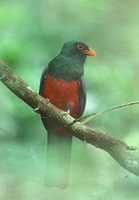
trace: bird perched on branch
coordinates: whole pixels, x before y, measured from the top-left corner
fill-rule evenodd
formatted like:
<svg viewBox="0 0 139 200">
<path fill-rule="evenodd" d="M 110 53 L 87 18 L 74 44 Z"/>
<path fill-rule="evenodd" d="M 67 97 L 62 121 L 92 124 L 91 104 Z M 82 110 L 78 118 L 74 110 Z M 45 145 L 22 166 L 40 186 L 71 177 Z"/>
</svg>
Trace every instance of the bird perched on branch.
<svg viewBox="0 0 139 200">
<path fill-rule="evenodd" d="M 62 48 L 60 53 L 54 59 L 50 61 L 48 65 L 44 70 L 41 77 L 39 94 L 45 98 L 49 99 L 51 103 L 60 109 L 68 112 L 72 117 L 77 118 L 81 117 L 84 111 L 86 102 L 86 88 L 84 76 L 84 65 L 87 55 L 92 56 L 96 55 L 94 51 L 88 47 L 85 43 L 77 41 L 71 41 L 65 43 Z M 72 133 L 67 132 L 64 128 L 57 125 L 51 120 L 42 118 L 42 121 L 48 133 L 47 154 L 47 162 L 46 177 L 45 182 L 46 186 L 55 186 L 61 188 L 66 188 L 68 181 L 68 177 L 70 162 L 71 151 L 72 137 Z"/>
</svg>

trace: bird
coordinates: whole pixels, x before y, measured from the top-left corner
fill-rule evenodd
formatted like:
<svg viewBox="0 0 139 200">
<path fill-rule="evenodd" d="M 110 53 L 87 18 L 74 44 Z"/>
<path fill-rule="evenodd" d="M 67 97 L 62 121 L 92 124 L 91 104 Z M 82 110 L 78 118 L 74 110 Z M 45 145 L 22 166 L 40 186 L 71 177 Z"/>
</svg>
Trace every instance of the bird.
<svg viewBox="0 0 139 200">
<path fill-rule="evenodd" d="M 87 56 L 95 56 L 96 54 L 94 50 L 88 47 L 88 45 L 83 42 L 77 41 L 67 41 L 63 46 L 59 54 L 55 58 L 50 61 L 43 71 L 40 82 L 39 94 L 46 99 L 48 99 L 53 105 L 69 114 L 76 119 L 82 116 L 85 108 L 86 102 L 86 86 L 84 74 L 84 66 Z M 49 120 L 42 117 L 42 121 L 44 126 L 47 131 L 47 151 L 46 166 L 45 185 L 48 187 L 66 188 L 68 184 L 68 180 L 70 164 L 71 154 L 72 138 L 72 134 L 62 127 Z"/>
</svg>

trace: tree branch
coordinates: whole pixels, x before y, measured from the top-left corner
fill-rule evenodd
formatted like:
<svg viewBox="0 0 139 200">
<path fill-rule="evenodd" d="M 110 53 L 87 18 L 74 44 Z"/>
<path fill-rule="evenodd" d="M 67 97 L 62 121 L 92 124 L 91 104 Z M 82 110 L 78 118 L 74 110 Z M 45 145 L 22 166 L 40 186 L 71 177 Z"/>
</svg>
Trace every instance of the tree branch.
<svg viewBox="0 0 139 200">
<path fill-rule="evenodd" d="M 113 110 L 125 107 L 134 105 L 139 104 L 139 101 L 134 101 L 136 102 L 129 102 L 125 104 L 123 104 L 116 106 L 110 108 L 105 110 L 90 114 L 86 115 L 75 120 L 76 122 L 78 121 L 85 120 L 81 123 L 85 124 L 90 121 L 94 118 L 100 115 Z"/>
<path fill-rule="evenodd" d="M 0 81 L 1 81 L 15 94 L 31 107 L 32 107 L 34 111 L 38 113 L 42 116 L 54 121 L 55 123 L 60 125 L 65 128 L 69 131 L 76 137 L 83 141 L 84 141 L 104 150 L 110 154 L 119 164 L 132 173 L 138 176 L 139 176 L 139 159 L 135 157 L 131 154 L 130 155 L 129 150 L 135 150 L 135 148 L 129 146 L 123 142 L 104 133 L 100 131 L 96 130 L 93 129 L 79 122 L 75 122 L 75 119 L 68 114 L 52 105 L 49 101 L 48 99 L 45 99 L 39 95 L 28 85 L 15 74 L 1 59 L 0 61 Z"/>
</svg>

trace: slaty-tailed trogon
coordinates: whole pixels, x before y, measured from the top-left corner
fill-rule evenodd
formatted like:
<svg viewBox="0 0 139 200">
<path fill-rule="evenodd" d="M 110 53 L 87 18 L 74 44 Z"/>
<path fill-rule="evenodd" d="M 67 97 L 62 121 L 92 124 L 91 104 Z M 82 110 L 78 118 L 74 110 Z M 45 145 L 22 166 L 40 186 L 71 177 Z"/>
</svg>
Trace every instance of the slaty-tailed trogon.
<svg viewBox="0 0 139 200">
<path fill-rule="evenodd" d="M 85 43 L 77 41 L 71 41 L 65 43 L 59 55 L 54 58 L 43 71 L 40 83 L 40 87 L 39 94 L 43 96 L 44 98 L 48 98 L 52 104 L 61 109 L 69 112 L 71 116 L 75 118 L 79 118 L 83 114 L 86 102 L 86 89 L 84 75 L 84 65 L 87 55 L 95 56 L 96 55 L 94 51 L 88 47 Z M 64 128 L 57 126 L 53 122 L 46 119 L 42 118 L 43 123 L 48 133 L 48 141 L 47 162 L 46 177 L 45 184 L 48 186 L 55 186 L 61 188 L 63 188 L 67 186 L 69 168 L 70 162 L 71 148 L 72 138 L 72 134 L 67 132 Z"/>
</svg>

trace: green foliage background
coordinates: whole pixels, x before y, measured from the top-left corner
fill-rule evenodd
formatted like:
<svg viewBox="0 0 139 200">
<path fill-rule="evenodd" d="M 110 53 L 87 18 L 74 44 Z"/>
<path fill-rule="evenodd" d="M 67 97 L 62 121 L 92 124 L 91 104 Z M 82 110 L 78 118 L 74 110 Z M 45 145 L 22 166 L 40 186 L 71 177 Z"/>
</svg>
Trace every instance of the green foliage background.
<svg viewBox="0 0 139 200">
<path fill-rule="evenodd" d="M 71 40 L 80 40 L 85 42 L 96 51 L 97 57 L 88 57 L 85 68 L 85 74 L 87 82 L 88 96 L 85 114 L 99 111 L 113 106 L 132 101 L 139 100 L 139 58 L 138 54 L 139 50 L 139 0 L 71 0 L 70 1 L 64 0 L 1 0 L 0 3 L 0 57 L 25 81 L 35 90 L 38 91 L 40 77 L 43 69 L 52 58 L 58 54 L 64 42 Z M 106 153 L 87 144 L 84 153 L 82 144 L 78 139 L 74 138 L 72 152 L 71 169 L 69 179 L 69 187 L 64 190 L 46 188 L 43 184 L 45 173 L 46 141 L 47 137 L 39 116 L 13 94 L 0 82 L 0 199 L 5 200 L 10 199 L 27 200 L 45 200 L 49 199 L 74 200 L 99 200 L 104 199 L 111 200 L 115 199 L 122 200 L 139 200 L 139 179 L 122 168 Z M 139 105 L 133 107 L 129 107 L 110 112 L 99 117 L 88 124 L 90 126 L 104 131 L 108 134 L 118 138 L 126 142 L 130 145 L 139 146 Z M 139 150 L 133 153 L 138 156 Z"/>
</svg>

